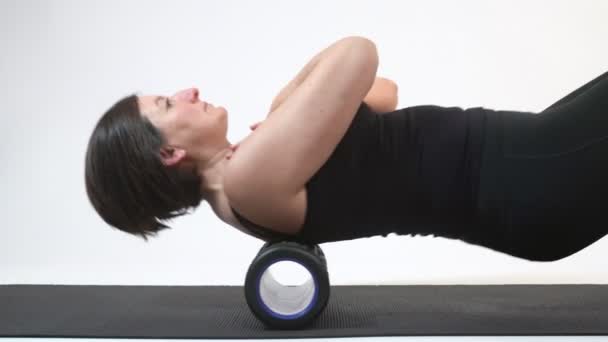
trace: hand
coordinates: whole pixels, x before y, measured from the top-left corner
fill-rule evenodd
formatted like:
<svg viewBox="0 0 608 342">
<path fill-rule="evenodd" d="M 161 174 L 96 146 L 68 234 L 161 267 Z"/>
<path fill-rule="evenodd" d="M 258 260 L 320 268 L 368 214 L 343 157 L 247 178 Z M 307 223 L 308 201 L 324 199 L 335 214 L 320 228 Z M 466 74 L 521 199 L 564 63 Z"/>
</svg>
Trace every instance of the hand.
<svg viewBox="0 0 608 342">
<path fill-rule="evenodd" d="M 227 159 L 231 159 L 231 158 L 234 153 L 238 148 L 240 144 L 240 142 L 235 144 L 230 147 L 231 151 L 227 156 Z M 252 131 L 256 129 L 263 121 L 261 121 L 251 125 L 250 124 L 250 128 Z"/>
<path fill-rule="evenodd" d="M 380 77 L 376 77 L 372 87 L 364 98 L 363 100 L 375 113 L 386 113 L 394 111 L 398 104 L 398 87 L 395 82 L 389 79 Z"/>
<path fill-rule="evenodd" d="M 261 122 L 258 122 L 254 124 L 250 125 L 250 129 L 253 130 L 254 130 L 264 121 L 259 121 Z"/>
</svg>

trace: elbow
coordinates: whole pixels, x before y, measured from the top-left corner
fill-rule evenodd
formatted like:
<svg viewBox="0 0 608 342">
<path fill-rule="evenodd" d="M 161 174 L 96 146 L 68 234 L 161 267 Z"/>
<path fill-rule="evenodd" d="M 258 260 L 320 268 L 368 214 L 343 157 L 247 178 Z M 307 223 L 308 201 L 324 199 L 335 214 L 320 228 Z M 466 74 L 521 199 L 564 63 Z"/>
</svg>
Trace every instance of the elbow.
<svg viewBox="0 0 608 342">
<path fill-rule="evenodd" d="M 349 42 L 347 43 L 353 46 L 356 46 L 360 55 L 365 57 L 370 65 L 375 69 L 377 69 L 379 59 L 376 44 L 371 40 L 365 37 L 361 36 L 350 36 L 343 39 L 343 42 Z"/>
<path fill-rule="evenodd" d="M 362 36 L 350 36 L 343 39 L 343 40 L 352 42 L 356 44 L 361 44 L 359 45 L 365 46 L 369 49 L 374 50 L 376 50 L 376 46 L 374 42 L 370 39 Z"/>
<path fill-rule="evenodd" d="M 363 52 L 368 60 L 373 70 L 377 71 L 378 66 L 379 62 L 379 58 L 377 49 L 376 44 L 372 41 L 366 38 L 362 38 L 361 43 L 362 48 Z M 375 76 L 375 71 L 374 74 Z"/>
</svg>

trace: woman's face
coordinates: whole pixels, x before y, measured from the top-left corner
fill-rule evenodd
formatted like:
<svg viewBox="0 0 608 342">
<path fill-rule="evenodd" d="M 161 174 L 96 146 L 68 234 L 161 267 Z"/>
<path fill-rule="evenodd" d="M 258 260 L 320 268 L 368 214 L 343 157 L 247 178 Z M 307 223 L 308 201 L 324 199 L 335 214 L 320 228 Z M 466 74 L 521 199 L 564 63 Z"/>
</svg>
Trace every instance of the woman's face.
<svg viewBox="0 0 608 342">
<path fill-rule="evenodd" d="M 199 92 L 197 88 L 188 88 L 180 91 L 169 97 L 151 95 L 138 97 L 141 113 L 146 117 L 159 129 L 167 140 L 168 145 L 186 150 L 189 154 L 199 150 L 201 146 L 221 146 L 226 142 L 227 124 L 227 110 L 220 106 L 216 107 L 199 99 Z"/>
</svg>

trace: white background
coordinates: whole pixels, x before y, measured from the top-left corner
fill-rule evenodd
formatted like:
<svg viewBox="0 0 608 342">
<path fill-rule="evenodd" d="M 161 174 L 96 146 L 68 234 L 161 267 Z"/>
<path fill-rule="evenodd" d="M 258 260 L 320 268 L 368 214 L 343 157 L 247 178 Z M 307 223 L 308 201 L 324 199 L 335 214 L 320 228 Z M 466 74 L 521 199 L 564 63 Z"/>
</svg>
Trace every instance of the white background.
<svg viewBox="0 0 608 342">
<path fill-rule="evenodd" d="M 148 243 L 107 226 L 89 205 L 84 186 L 84 156 L 88 139 L 99 116 L 121 97 L 131 93 L 172 95 L 178 89 L 198 85 L 201 99 L 224 106 L 229 112 L 228 140 L 236 143 L 249 133 L 249 125 L 265 118 L 273 97 L 315 53 L 342 37 L 359 34 L 376 42 L 380 58 L 378 75 L 393 79 L 399 84 L 399 108 L 424 104 L 530 111 L 539 111 L 608 69 L 608 0 L 409 1 L 335 1 L 317 0 L 295 1 L 58 1 L 9 0 L 0 2 L 0 126 L 2 130 L 0 149 L 1 232 L 0 237 L 0 284 L 242 285 L 248 266 L 263 242 L 232 228 L 216 218 L 205 202 L 196 213 L 173 221 L 173 227 Z M 608 236 L 571 257 L 553 263 L 531 262 L 454 240 L 389 235 L 320 245 L 327 255 L 331 284 L 439 284 L 608 283 Z"/>
</svg>

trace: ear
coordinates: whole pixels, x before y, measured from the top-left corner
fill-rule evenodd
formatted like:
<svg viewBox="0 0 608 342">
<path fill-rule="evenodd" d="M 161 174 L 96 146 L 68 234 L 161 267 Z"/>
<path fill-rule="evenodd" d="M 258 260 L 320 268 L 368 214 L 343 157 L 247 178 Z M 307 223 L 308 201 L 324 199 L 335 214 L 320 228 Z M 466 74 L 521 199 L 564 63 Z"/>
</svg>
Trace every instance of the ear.
<svg viewBox="0 0 608 342">
<path fill-rule="evenodd" d="M 162 163 L 166 166 L 171 166 L 175 165 L 181 161 L 186 156 L 186 152 L 184 149 L 172 147 L 162 147 L 160 151 L 160 155 Z"/>
</svg>

